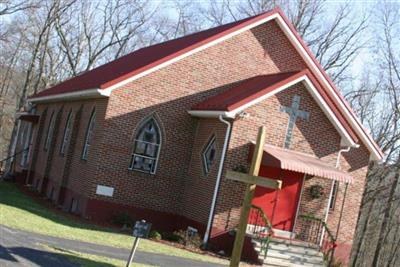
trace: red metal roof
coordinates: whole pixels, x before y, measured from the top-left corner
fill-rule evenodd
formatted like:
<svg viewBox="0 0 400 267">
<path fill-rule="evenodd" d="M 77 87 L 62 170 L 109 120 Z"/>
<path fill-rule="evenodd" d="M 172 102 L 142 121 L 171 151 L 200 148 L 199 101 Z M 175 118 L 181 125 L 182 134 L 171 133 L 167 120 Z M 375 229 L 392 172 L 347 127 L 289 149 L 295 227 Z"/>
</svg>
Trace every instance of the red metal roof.
<svg viewBox="0 0 400 267">
<path fill-rule="evenodd" d="M 231 111 L 249 102 L 262 96 L 287 83 L 305 74 L 304 72 L 298 71 L 296 72 L 279 73 L 267 75 L 261 75 L 253 77 L 241 82 L 236 86 L 201 102 L 192 107 L 192 110 L 200 110 L 223 111 Z"/>
<path fill-rule="evenodd" d="M 206 30 L 165 42 L 140 49 L 108 63 L 70 79 L 60 83 L 29 98 L 34 98 L 60 94 L 76 92 L 91 89 L 104 89 L 128 78 L 160 64 L 177 56 L 227 34 L 247 25 L 252 23 L 257 20 L 267 17 L 276 12 L 276 9 L 266 13 Z"/>
</svg>

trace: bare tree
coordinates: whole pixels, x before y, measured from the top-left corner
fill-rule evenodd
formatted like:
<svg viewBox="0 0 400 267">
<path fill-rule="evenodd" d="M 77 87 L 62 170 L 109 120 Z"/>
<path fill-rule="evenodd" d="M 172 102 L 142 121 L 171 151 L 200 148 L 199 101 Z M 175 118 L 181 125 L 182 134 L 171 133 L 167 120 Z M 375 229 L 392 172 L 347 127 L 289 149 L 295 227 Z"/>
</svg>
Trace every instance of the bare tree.
<svg viewBox="0 0 400 267">
<path fill-rule="evenodd" d="M 61 6 L 60 1 L 53 1 L 45 4 L 43 8 L 44 12 L 43 20 L 34 13 L 32 18 L 38 18 L 37 31 L 32 39 L 32 43 L 28 42 L 30 51 L 30 58 L 26 68 L 24 71 L 24 81 L 20 88 L 15 88 L 16 97 L 17 101 L 15 107 L 15 111 L 19 111 L 23 106 L 29 91 L 37 92 L 40 83 L 36 80 L 40 79 L 44 65 L 44 58 L 39 58 L 41 54 L 45 56 L 45 53 L 41 53 L 41 49 L 46 50 L 47 44 L 49 40 L 50 30 L 54 21 L 55 16 L 57 9 L 65 10 L 69 7 L 69 3 Z M 17 122 L 15 119 L 8 150 L 9 155 L 12 151 L 13 144 L 16 142 Z M 25 32 L 21 32 L 23 37 L 26 38 Z M 38 68 L 37 67 L 37 61 L 39 61 Z M 39 70 L 39 72 L 35 71 Z"/>
<path fill-rule="evenodd" d="M 29 9 L 37 8 L 37 6 L 34 2 L 28 1 L 7 0 L 0 0 L 0 20 L 4 19 L 7 15 L 10 15 Z M 9 31 L 8 27 L 4 27 L 3 24 L 0 30 L 0 42 L 2 42 L 6 41 L 6 37 L 8 36 Z"/>
<path fill-rule="evenodd" d="M 174 16 L 162 15 L 157 18 L 153 21 L 157 35 L 159 41 L 164 41 L 177 38 L 186 35 L 202 30 L 205 27 L 204 18 L 201 14 L 201 6 L 197 2 L 191 1 L 179 1 L 177 0 L 170 3 L 163 7 L 167 9 L 171 13 L 175 14 Z"/>
<path fill-rule="evenodd" d="M 400 200 L 398 196 L 400 164 L 400 76 L 399 70 L 400 62 L 398 57 L 400 44 L 398 37 L 400 24 L 398 20 L 400 9 L 398 4 L 386 3 L 378 7 L 375 15 L 378 19 L 375 24 L 376 38 L 375 45 L 372 51 L 374 55 L 373 62 L 380 62 L 374 67 L 368 66 L 369 70 L 364 73 L 363 80 L 356 89 L 348 93 L 347 97 L 360 116 L 362 122 L 370 128 L 373 135 L 387 156 L 386 160 L 382 165 L 372 164 L 368 177 L 362 205 L 359 217 L 357 231 L 352 254 L 351 266 L 360 266 L 369 265 L 376 266 L 395 265 L 396 259 L 395 255 L 400 253 L 398 243 L 400 239 L 400 233 L 391 230 L 398 228 L 400 223 L 398 209 L 400 205 Z M 374 251 L 365 255 L 364 251 Z"/>
<path fill-rule="evenodd" d="M 119 57 L 127 52 L 127 49 L 131 50 L 135 48 L 141 35 L 146 29 L 147 24 L 154 13 L 146 2 L 131 0 L 121 0 L 96 2 L 79 0 L 64 14 L 57 14 L 55 22 L 55 29 L 59 38 L 59 43 L 61 51 L 65 54 L 70 71 L 67 76 L 74 76 L 83 71 L 89 70 L 95 66 L 105 62 Z"/>
<path fill-rule="evenodd" d="M 4 15 L 8 15 L 16 13 L 20 11 L 32 8 L 37 7 L 37 5 L 29 1 L 19 1 L 13 0 L 15 1 L 7 0 L 0 0 L 0 16 Z"/>
</svg>

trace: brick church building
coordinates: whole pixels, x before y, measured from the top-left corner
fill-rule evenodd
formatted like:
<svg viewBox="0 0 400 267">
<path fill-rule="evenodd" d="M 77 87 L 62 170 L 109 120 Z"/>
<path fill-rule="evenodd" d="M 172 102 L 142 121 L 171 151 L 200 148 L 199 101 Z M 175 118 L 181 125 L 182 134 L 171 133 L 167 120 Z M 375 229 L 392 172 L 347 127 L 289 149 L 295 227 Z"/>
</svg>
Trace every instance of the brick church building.
<svg viewBox="0 0 400 267">
<path fill-rule="evenodd" d="M 282 190 L 274 190 L 258 187 L 252 203 L 262 208 L 278 235 L 300 239 L 310 226 L 304 215 L 313 216 L 325 222 L 337 238 L 336 256 L 346 261 L 350 253 L 369 162 L 381 160 L 384 155 L 360 123 L 348 104 L 280 9 L 141 49 L 50 88 L 30 97 L 31 109 L 19 114 L 19 138 L 14 147 L 15 152 L 26 149 L 15 158 L 14 171 L 36 190 L 67 211 L 91 220 L 110 221 L 116 214 L 126 213 L 137 219 L 145 219 L 153 223 L 153 228 L 163 230 L 184 229 L 188 226 L 196 227 L 205 241 L 223 246 L 237 224 L 245 187 L 243 183 L 226 179 L 226 170 L 246 171 L 249 166 L 251 151 L 259 126 L 266 126 L 266 144 L 259 176 L 283 180 Z"/>
</svg>

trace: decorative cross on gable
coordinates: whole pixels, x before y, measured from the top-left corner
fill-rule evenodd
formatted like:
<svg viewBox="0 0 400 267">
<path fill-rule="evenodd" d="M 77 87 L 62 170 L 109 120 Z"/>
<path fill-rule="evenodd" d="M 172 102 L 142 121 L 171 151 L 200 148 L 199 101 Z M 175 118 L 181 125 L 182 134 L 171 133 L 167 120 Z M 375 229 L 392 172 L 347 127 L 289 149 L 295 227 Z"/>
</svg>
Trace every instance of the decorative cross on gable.
<svg viewBox="0 0 400 267">
<path fill-rule="evenodd" d="M 281 106 L 281 112 L 285 112 L 289 114 L 289 121 L 288 125 L 284 144 L 284 148 L 290 148 L 290 147 L 293 131 L 297 118 L 300 118 L 308 121 L 309 119 L 309 112 L 303 111 L 299 109 L 301 97 L 297 95 L 296 94 L 293 98 L 291 107 Z"/>
</svg>

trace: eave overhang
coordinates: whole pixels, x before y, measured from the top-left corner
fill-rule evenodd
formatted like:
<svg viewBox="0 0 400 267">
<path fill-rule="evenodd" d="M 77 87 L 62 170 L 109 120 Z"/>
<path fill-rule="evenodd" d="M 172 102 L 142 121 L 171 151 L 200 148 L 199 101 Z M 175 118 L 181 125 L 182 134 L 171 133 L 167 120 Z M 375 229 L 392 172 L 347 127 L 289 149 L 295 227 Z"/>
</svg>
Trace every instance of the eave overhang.
<svg viewBox="0 0 400 267">
<path fill-rule="evenodd" d="M 62 94 L 51 95 L 40 97 L 28 98 L 28 102 L 35 104 L 45 103 L 65 101 L 72 101 L 89 99 L 100 98 L 105 98 L 109 97 L 111 92 L 109 91 L 104 90 L 100 89 L 88 89 L 88 90 L 73 92 L 66 93 Z"/>
</svg>

